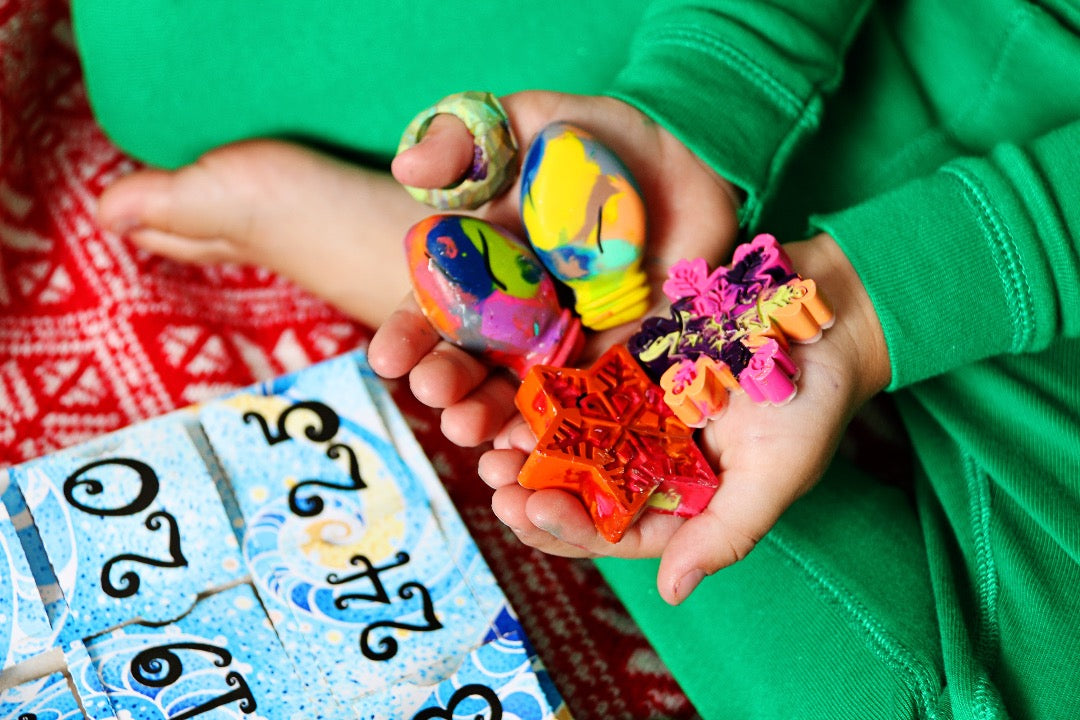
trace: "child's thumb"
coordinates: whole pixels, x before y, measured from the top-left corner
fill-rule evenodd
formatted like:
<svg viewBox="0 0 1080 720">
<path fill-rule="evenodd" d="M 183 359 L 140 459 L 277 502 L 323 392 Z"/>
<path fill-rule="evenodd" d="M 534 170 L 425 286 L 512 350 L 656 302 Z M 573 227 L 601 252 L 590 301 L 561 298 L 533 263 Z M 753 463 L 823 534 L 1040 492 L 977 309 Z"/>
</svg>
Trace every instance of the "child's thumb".
<svg viewBox="0 0 1080 720">
<path fill-rule="evenodd" d="M 657 581 L 659 593 L 669 604 L 676 605 L 684 601 L 704 578 L 745 558 L 769 531 L 794 499 L 786 492 L 769 491 L 771 484 L 767 482 L 741 483 L 734 477 L 727 477 L 707 508 L 700 514 L 687 520 L 671 537 L 662 554 Z"/>
<path fill-rule="evenodd" d="M 721 517 L 707 508 L 704 512 L 690 519 L 678 529 L 663 552 L 657 579 L 658 591 L 665 601 L 672 605 L 678 605 L 688 597 L 705 577 L 744 558 L 755 546 L 759 538 L 733 529 Z"/>
<path fill-rule="evenodd" d="M 420 188 L 433 189 L 449 187 L 458 183 L 470 170 L 473 160 L 473 138 L 463 121 L 451 114 L 437 114 L 431 121 L 421 140 L 416 144 L 402 151 L 392 160 L 391 171 L 395 179 L 403 185 Z"/>
</svg>

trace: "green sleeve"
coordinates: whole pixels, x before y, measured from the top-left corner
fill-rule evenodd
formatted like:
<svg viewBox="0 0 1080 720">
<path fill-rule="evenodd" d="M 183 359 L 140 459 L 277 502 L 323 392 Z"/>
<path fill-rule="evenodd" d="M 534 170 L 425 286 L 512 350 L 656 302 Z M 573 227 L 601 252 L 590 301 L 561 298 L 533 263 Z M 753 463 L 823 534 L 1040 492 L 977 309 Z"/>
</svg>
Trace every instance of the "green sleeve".
<svg viewBox="0 0 1080 720">
<path fill-rule="evenodd" d="M 872 1 L 868 0 L 772 0 L 714 0 L 706 2 L 659 0 L 651 5 L 632 44 L 630 60 L 608 93 L 635 106 L 657 121 L 724 177 L 743 189 L 747 196 L 741 219 L 752 226 L 794 149 L 819 125 L 825 95 L 837 86 L 841 78 L 844 55 Z"/>
<path fill-rule="evenodd" d="M 866 286 L 884 328 L 893 372 L 890 389 L 896 389 L 984 358 L 1010 353 L 1027 353 L 1045 349 L 1057 339 L 1080 337 L 1080 195 L 1080 124 L 1077 120 L 1024 145 L 1000 145 L 983 158 L 961 158 L 945 164 L 930 176 L 919 178 L 853 208 L 813 219 L 813 225 L 831 234 L 845 251 Z"/>
</svg>

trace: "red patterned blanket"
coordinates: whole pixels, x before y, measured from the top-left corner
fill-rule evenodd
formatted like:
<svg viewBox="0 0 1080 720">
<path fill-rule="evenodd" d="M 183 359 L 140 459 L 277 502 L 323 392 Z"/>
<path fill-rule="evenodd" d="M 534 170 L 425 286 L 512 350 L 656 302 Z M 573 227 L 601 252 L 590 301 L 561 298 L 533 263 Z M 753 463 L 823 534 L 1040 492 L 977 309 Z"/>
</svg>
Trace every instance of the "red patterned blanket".
<svg viewBox="0 0 1080 720">
<path fill-rule="evenodd" d="M 135 166 L 103 136 L 89 111 L 65 3 L 46 0 L 0 0 L 0 466 L 12 464 L 346 351 L 366 341 L 368 331 L 272 273 L 250 268 L 194 268 L 151 256 L 94 226 L 96 196 L 111 180 Z M 476 452 L 453 447 L 440 437 L 436 417 L 396 387 L 394 393 L 430 456 L 576 718 L 695 718 L 692 707 L 590 563 L 547 557 L 521 546 L 490 514 L 488 491 L 475 476 Z"/>
</svg>

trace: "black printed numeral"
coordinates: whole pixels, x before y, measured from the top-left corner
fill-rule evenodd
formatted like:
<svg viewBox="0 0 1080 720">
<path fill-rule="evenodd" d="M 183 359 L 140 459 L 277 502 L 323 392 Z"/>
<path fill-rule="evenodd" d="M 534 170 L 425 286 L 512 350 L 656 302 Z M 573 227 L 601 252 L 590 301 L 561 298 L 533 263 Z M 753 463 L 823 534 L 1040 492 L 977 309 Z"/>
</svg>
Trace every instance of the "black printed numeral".
<svg viewBox="0 0 1080 720">
<path fill-rule="evenodd" d="M 161 568 L 173 568 L 186 567 L 188 563 L 182 552 L 178 525 L 174 516 L 164 510 L 149 514 L 144 524 L 150 531 L 157 531 L 165 525 L 168 529 L 168 539 L 169 557 L 165 559 L 153 558 L 131 553 L 120 554 L 107 561 L 103 566 L 101 572 L 101 584 L 105 593 L 114 598 L 123 598 L 133 596 L 138 590 L 141 583 L 139 576 L 133 571 L 129 570 L 120 575 L 120 584 L 115 584 L 111 577 L 113 567 L 119 562 L 129 562 Z"/>
<path fill-rule="evenodd" d="M 349 465 L 349 480 L 345 482 L 333 482 L 324 480 L 312 479 L 298 483 L 289 491 L 288 500 L 290 511 L 301 517 L 311 517 L 320 514 L 324 508 L 324 501 L 317 495 L 301 497 L 299 493 L 302 489 L 315 486 L 338 490 L 361 490 L 367 487 L 361 475 L 358 460 L 354 450 L 346 444 L 334 444 L 327 448 L 326 455 L 332 459 L 337 459 L 343 455 L 347 458 Z"/>
<path fill-rule="evenodd" d="M 403 599 L 411 599 L 415 593 L 419 594 L 422 602 L 423 624 L 416 624 L 393 621 L 383 621 L 372 623 L 363 630 L 360 637 L 360 649 L 366 658 L 377 661 L 387 660 L 395 656 L 398 650 L 398 641 L 391 635 L 383 637 L 377 641 L 378 648 L 373 647 L 371 635 L 373 631 L 383 629 L 396 629 L 426 632 L 437 630 L 443 627 L 436 614 L 429 590 L 423 585 L 417 582 L 406 582 L 399 587 L 398 596 Z"/>
<path fill-rule="evenodd" d="M 159 492 L 160 485 L 156 472 L 145 462 L 129 458 L 118 457 L 94 461 L 79 468 L 66 479 L 63 486 L 63 494 L 68 503 L 77 509 L 89 514 L 104 517 L 134 515 L 148 508 Z M 139 490 L 135 498 L 127 504 L 113 508 L 101 508 L 88 505 L 76 498 L 76 490 L 79 489 L 88 496 L 102 495 L 106 485 L 99 479 L 84 476 L 90 471 L 107 466 L 117 466 L 126 468 L 136 473 L 139 480 Z"/>
<path fill-rule="evenodd" d="M 232 664 L 232 655 L 228 650 L 214 645 L 192 642 L 182 642 L 146 648 L 134 656 L 130 664 L 130 673 L 133 680 L 147 687 L 164 688 L 174 685 L 183 677 L 184 667 L 178 651 L 198 652 L 212 656 L 214 666 L 224 669 Z M 170 720 L 186 720 L 203 714 L 215 708 L 235 703 L 244 714 L 256 711 L 257 703 L 244 677 L 237 670 L 231 670 L 224 675 L 225 684 L 234 689 L 176 715 L 170 715 Z"/>
<path fill-rule="evenodd" d="M 399 551 L 394 562 L 380 566 L 374 566 L 370 559 L 363 555 L 355 555 L 350 560 L 351 565 L 364 567 L 362 571 L 346 576 L 340 576 L 336 573 L 330 573 L 327 577 L 327 582 L 333 585 L 340 585 L 354 582 L 364 579 L 370 580 L 372 584 L 372 592 L 368 593 L 351 592 L 341 594 L 335 598 L 334 603 L 338 609 L 346 610 L 351 601 L 358 600 L 387 604 L 392 601 L 381 578 L 381 573 L 392 568 L 399 567 L 409 562 L 410 558 L 407 552 Z"/>
<path fill-rule="evenodd" d="M 295 413 L 305 411 L 315 416 L 316 423 L 308 424 L 304 429 L 304 435 L 313 442 L 325 442 L 331 440 L 337 433 L 340 427 L 340 418 L 332 408 L 319 401 L 300 401 L 287 408 L 278 416 L 275 428 L 271 428 L 270 423 L 260 412 L 248 411 L 242 417 L 245 423 L 255 421 L 260 427 L 268 445 L 274 445 L 292 438 L 286 427 L 286 420 Z"/>
<path fill-rule="evenodd" d="M 135 515 L 147 509 L 155 500 L 160 489 L 160 481 L 154 469 L 146 463 L 132 458 L 117 457 L 94 461 L 83 466 L 67 477 L 63 485 L 63 495 L 71 506 L 85 513 L 100 517 L 115 517 Z M 131 553 L 121 553 L 106 561 L 102 567 L 100 577 L 102 590 L 111 597 L 119 599 L 129 597 L 137 593 L 141 584 L 140 576 L 133 570 L 124 571 L 116 582 L 113 578 L 113 569 L 119 563 L 132 563 L 161 568 L 175 568 L 186 567 L 188 563 L 182 551 L 180 531 L 176 518 L 166 511 L 156 511 L 149 514 L 144 521 L 145 528 L 153 532 L 166 528 L 167 532 L 168 558 L 162 559 Z M 84 494 L 89 498 L 102 495 L 106 486 L 102 480 L 87 474 L 103 468 L 113 466 L 134 472 L 139 482 L 139 489 L 134 499 L 117 507 L 98 507 L 82 501 L 75 495 Z"/>
<path fill-rule="evenodd" d="M 379 621 L 365 627 L 360 636 L 360 649 L 366 658 L 376 661 L 386 661 L 398 653 L 398 641 L 391 636 L 382 637 L 373 643 L 372 633 L 384 629 L 396 629 L 420 632 L 429 632 L 444 628 L 438 617 L 428 588 L 419 582 L 409 581 L 398 586 L 397 595 L 401 600 L 410 600 L 417 594 L 420 598 L 423 623 L 407 623 L 396 621 Z M 327 582 L 332 585 L 350 584 L 365 580 L 371 583 L 371 592 L 349 592 L 338 595 L 334 601 L 336 608 L 343 610 L 349 608 L 354 601 L 363 601 L 390 604 L 392 599 L 382 578 L 383 572 L 406 565 L 411 560 L 408 552 L 398 551 L 394 561 L 376 567 L 365 555 L 355 555 L 350 560 L 350 565 L 363 568 L 358 572 L 343 576 L 331 572 L 327 577 Z"/>
<path fill-rule="evenodd" d="M 453 720 L 457 706 L 467 699 L 477 697 L 487 703 L 490 715 L 485 719 L 483 715 L 478 714 L 475 716 L 476 720 L 501 720 L 503 716 L 503 708 L 500 700 L 495 692 L 487 686 L 478 684 L 465 684 L 454 692 L 445 708 L 438 707 L 425 709 L 413 716 L 412 720 Z"/>
<path fill-rule="evenodd" d="M 283 410 L 273 424 L 260 412 L 248 411 L 242 416 L 245 423 L 254 422 L 259 426 L 268 445 L 274 445 L 293 438 L 287 427 L 287 419 L 295 413 L 309 414 L 313 416 L 303 430 L 305 437 L 314 442 L 330 442 L 336 437 L 341 425 L 340 417 L 331 407 L 319 401 L 310 400 L 297 402 Z M 327 447 L 326 454 L 331 459 L 345 458 L 348 463 L 348 481 L 337 482 L 320 479 L 308 479 L 293 485 L 288 494 L 288 503 L 291 512 L 300 517 L 311 517 L 319 515 L 325 508 L 325 501 L 318 494 L 304 495 L 305 491 L 313 487 L 320 487 L 335 490 L 361 490 L 368 487 L 362 477 L 358 459 L 354 450 L 346 444 L 336 443 Z"/>
</svg>

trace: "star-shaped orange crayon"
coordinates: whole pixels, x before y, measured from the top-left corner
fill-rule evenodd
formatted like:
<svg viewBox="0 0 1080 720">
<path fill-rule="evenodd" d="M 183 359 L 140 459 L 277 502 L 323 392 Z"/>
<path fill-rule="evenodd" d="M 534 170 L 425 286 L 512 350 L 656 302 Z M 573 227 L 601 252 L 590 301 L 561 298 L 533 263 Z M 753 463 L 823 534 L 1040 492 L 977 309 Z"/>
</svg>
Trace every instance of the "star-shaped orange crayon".
<svg viewBox="0 0 1080 720">
<path fill-rule="evenodd" d="M 692 438 L 693 430 L 676 417 L 664 400 L 664 391 L 650 380 L 624 346 L 615 345 L 587 369 L 535 366 L 528 372 L 514 400 L 539 441 L 519 474 L 520 485 L 532 489 L 560 488 L 581 497 L 600 533 L 611 542 L 617 542 L 655 494 L 665 502 L 657 503 L 659 510 L 692 516 L 704 508 L 719 482 Z"/>
</svg>

